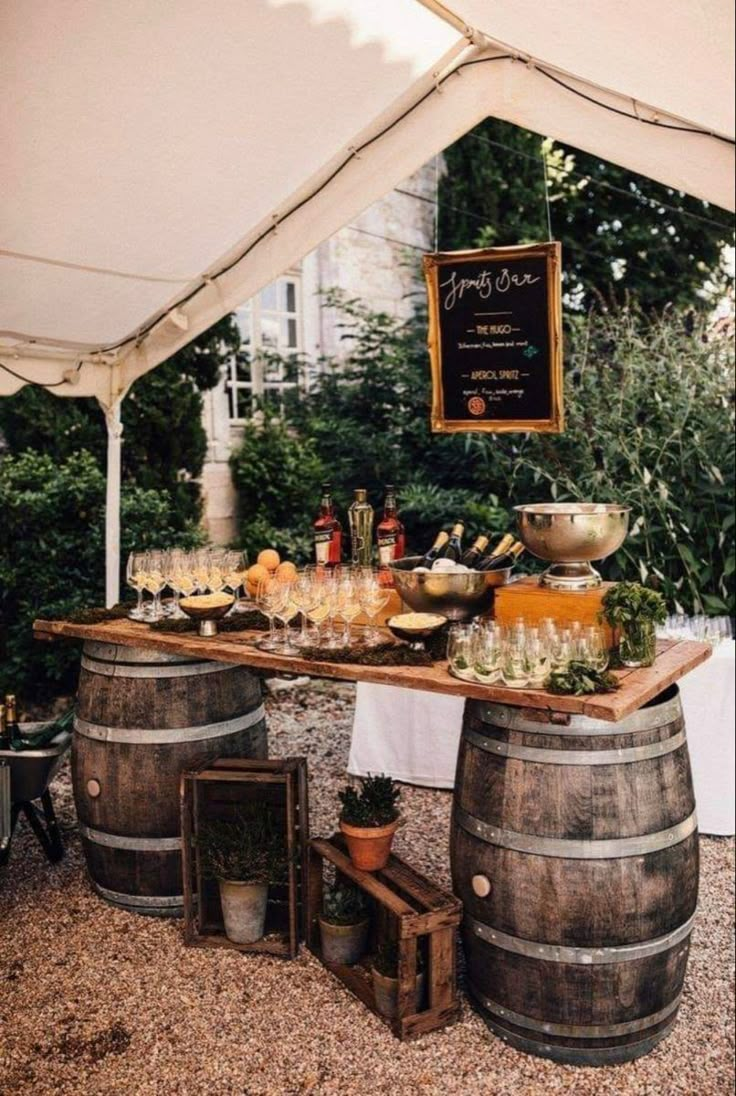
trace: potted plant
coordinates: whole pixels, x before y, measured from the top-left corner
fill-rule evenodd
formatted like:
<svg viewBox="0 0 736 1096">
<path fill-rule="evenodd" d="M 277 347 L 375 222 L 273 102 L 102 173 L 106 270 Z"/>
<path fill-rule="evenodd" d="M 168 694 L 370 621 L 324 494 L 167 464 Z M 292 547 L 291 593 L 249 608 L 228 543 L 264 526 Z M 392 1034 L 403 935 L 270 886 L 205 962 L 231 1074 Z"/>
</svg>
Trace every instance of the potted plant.
<svg viewBox="0 0 736 1096">
<path fill-rule="evenodd" d="M 233 821 L 215 820 L 206 822 L 200 829 L 197 839 L 204 877 L 218 881 L 225 932 L 228 939 L 239 944 L 254 943 L 264 935 L 269 883 L 283 880 L 288 860 L 284 832 L 267 809 L 240 811 Z"/>
<path fill-rule="evenodd" d="M 319 919 L 320 926 L 323 958 L 326 963 L 351 965 L 357 963 L 362 957 L 366 949 L 370 922 L 368 902 L 362 891 L 350 883 L 337 881 L 326 890 L 323 897 L 322 913 Z"/>
<path fill-rule="evenodd" d="M 345 836 L 350 857 L 355 867 L 367 871 L 378 871 L 387 864 L 394 835 L 400 820 L 397 802 L 400 796 L 400 791 L 391 778 L 383 775 L 370 775 L 360 779 L 360 790 L 348 785 L 339 795 L 342 806 L 339 823 L 340 830 Z"/>
<path fill-rule="evenodd" d="M 372 963 L 371 970 L 376 1008 L 384 1016 L 390 1019 L 396 1018 L 398 1013 L 398 947 L 394 941 L 382 941 Z M 424 991 L 425 977 L 422 950 L 417 948 L 416 998 L 416 1010 L 420 1008 Z"/>
<path fill-rule="evenodd" d="M 617 641 L 616 652 L 621 665 L 628 667 L 652 666 L 656 656 L 656 625 L 665 622 L 667 613 L 665 598 L 659 593 L 634 582 L 620 582 L 606 592 L 602 601 L 601 617 L 616 631 Z"/>
</svg>

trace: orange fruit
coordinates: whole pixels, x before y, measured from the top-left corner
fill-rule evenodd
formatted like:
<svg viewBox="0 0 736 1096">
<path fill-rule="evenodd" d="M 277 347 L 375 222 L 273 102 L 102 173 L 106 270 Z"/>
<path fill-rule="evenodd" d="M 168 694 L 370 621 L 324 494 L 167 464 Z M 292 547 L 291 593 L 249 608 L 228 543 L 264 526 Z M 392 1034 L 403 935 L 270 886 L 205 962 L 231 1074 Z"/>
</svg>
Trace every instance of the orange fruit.
<svg viewBox="0 0 736 1096">
<path fill-rule="evenodd" d="M 259 553 L 257 560 L 257 564 L 265 568 L 270 572 L 276 571 L 281 561 L 279 553 L 273 549 L 265 549 Z"/>
<path fill-rule="evenodd" d="M 246 574 L 246 582 L 247 586 L 257 589 L 259 583 L 268 578 L 270 574 L 269 570 L 260 563 L 256 563 L 249 568 Z"/>
<path fill-rule="evenodd" d="M 291 578 L 295 578 L 297 574 L 297 569 L 293 562 L 285 561 L 280 563 L 276 570 L 276 575 L 282 578 L 286 577 Z"/>
</svg>

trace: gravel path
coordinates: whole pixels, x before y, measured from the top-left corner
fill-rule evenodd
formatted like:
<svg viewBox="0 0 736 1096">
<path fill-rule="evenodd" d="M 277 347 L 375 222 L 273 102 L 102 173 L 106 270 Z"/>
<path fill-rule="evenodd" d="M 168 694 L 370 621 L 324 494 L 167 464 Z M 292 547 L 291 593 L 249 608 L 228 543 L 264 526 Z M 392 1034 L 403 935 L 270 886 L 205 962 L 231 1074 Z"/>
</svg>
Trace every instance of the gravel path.
<svg viewBox="0 0 736 1096">
<path fill-rule="evenodd" d="M 182 947 L 178 922 L 143 918 L 113 909 L 94 896 L 86 882 L 67 772 L 63 773 L 53 788 L 69 851 L 61 866 L 49 866 L 24 827 L 18 832 L 9 866 L 0 872 L 0 1094 L 75 1096 L 131 1093 L 137 1096 L 262 1096 L 313 1093 L 319 1096 L 456 1096 L 534 1096 L 550 1093 L 708 1096 L 733 1092 L 733 840 L 703 839 L 702 899 L 679 1024 L 673 1035 L 646 1058 L 624 1066 L 595 1070 L 561 1066 L 520 1054 L 493 1037 L 466 1003 L 460 1023 L 411 1044 L 401 1044 L 305 951 L 295 962 Z M 308 758 L 313 833 L 334 829 L 336 790 L 344 779 L 353 705 L 352 686 L 316 685 L 270 698 L 271 755 L 305 754 Z M 397 852 L 444 885 L 449 884 L 448 845 L 450 793 L 406 788 L 402 797 L 408 824 L 398 832 Z"/>
</svg>

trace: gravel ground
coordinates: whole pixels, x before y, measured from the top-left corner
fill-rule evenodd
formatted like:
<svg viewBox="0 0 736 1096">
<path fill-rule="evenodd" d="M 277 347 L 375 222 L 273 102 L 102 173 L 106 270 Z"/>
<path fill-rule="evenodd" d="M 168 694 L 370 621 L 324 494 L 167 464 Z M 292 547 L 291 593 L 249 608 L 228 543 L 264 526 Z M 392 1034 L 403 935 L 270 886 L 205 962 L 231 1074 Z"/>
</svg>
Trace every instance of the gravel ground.
<svg viewBox="0 0 736 1096">
<path fill-rule="evenodd" d="M 24 826 L 18 832 L 9 866 L 0 873 L 0 1093 L 73 1096 L 132 1093 L 138 1096 L 197 1096 L 290 1094 L 426 1096 L 530 1096 L 545 1093 L 711 1096 L 733 1092 L 733 840 L 703 839 L 702 899 L 679 1024 L 674 1034 L 645 1059 L 623 1066 L 594 1070 L 561 1066 L 520 1054 L 493 1037 L 466 1003 L 460 1023 L 410 1044 L 401 1044 L 304 950 L 295 962 L 216 951 L 182 948 L 179 922 L 144 918 L 116 910 L 93 895 L 86 881 L 67 771 L 53 788 L 69 851 L 61 865 L 49 866 Z M 352 687 L 319 684 L 270 698 L 271 755 L 305 754 L 309 759 L 312 832 L 328 833 L 334 827 L 336 790 L 344 779 L 353 705 Z M 406 787 L 402 798 L 408 822 L 397 834 L 397 852 L 443 885 L 449 885 L 448 845 L 450 793 Z"/>
</svg>

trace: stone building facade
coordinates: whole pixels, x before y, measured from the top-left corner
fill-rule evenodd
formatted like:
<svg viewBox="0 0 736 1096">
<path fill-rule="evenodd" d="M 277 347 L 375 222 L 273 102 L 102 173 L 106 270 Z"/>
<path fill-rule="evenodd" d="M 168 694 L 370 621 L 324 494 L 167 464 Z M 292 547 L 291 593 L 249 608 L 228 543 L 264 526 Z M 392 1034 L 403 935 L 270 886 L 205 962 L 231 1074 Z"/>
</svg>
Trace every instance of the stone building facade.
<svg viewBox="0 0 736 1096">
<path fill-rule="evenodd" d="M 416 294 L 424 292 L 421 279 L 421 254 L 434 248 L 438 172 L 441 163 L 432 161 L 305 257 L 303 261 L 235 312 L 249 360 L 232 360 L 217 387 L 205 395 L 204 422 L 208 438 L 208 454 L 202 477 L 206 527 L 213 542 L 227 544 L 236 534 L 236 496 L 230 474 L 229 457 L 241 438 L 245 423 L 252 418 L 254 398 L 277 413 L 282 390 L 296 383 L 308 388 L 320 357 L 339 359 L 342 353 L 339 310 L 324 303 L 324 293 L 334 288 L 372 308 L 402 318 L 410 316 Z M 283 375 L 268 360 L 268 351 L 303 356 L 315 367 L 301 370 L 298 378 Z"/>
</svg>

